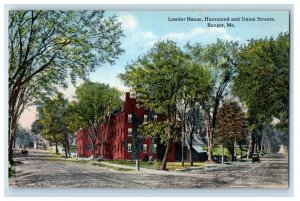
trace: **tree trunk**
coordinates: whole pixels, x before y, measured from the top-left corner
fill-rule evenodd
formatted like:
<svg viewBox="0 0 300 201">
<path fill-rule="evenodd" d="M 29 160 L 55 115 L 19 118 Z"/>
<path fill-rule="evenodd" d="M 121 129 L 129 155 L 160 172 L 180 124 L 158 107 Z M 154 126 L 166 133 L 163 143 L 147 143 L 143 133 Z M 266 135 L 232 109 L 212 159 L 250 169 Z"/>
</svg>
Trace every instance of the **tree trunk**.
<svg viewBox="0 0 300 201">
<path fill-rule="evenodd" d="M 185 135 L 184 131 L 185 133 L 184 129 L 185 131 L 183 124 L 182 127 L 182 148 L 181 146 L 182 150 L 181 151 L 182 155 L 181 162 L 182 166 L 184 166 L 184 154 L 185 140 Z"/>
<path fill-rule="evenodd" d="M 168 140 L 167 143 L 165 152 L 160 168 L 160 170 L 166 170 L 167 161 L 168 159 L 169 153 L 171 146 L 171 140 Z"/>
<path fill-rule="evenodd" d="M 206 131 L 207 141 L 208 157 L 207 162 L 213 162 L 213 146 L 212 142 L 213 144 L 212 134 L 211 123 L 209 111 L 204 112 L 206 113 L 205 123 Z"/>
<path fill-rule="evenodd" d="M 16 127 L 14 128 L 10 128 L 9 131 L 9 151 L 8 149 L 9 155 L 8 160 L 10 165 L 12 166 L 14 165 L 13 154 L 13 143 L 15 139 Z"/>
<path fill-rule="evenodd" d="M 190 165 L 193 166 L 193 162 L 192 151 L 192 144 L 190 141 L 189 146 L 190 149 L 189 150 L 190 161 Z M 191 133 L 191 135 L 192 135 L 192 134 Z"/>
<path fill-rule="evenodd" d="M 222 144 L 222 165 L 224 162 L 224 146 Z"/>
<path fill-rule="evenodd" d="M 255 150 L 255 140 L 252 134 L 251 139 L 251 156 L 253 152 L 254 154 Z"/>
<path fill-rule="evenodd" d="M 208 124 L 206 127 L 207 143 L 208 153 L 208 157 L 207 162 L 212 162 L 213 160 L 213 150 L 212 143 L 211 132 L 210 127 Z"/>
<path fill-rule="evenodd" d="M 93 138 L 92 140 L 92 144 L 93 158 L 97 157 L 96 156 L 96 142 Z"/>
<path fill-rule="evenodd" d="M 68 155 L 70 158 L 70 146 L 69 142 L 68 133 L 66 135 L 66 144 L 67 148 L 66 146 Z"/>
<path fill-rule="evenodd" d="M 58 143 L 59 142 L 55 141 L 55 146 L 56 154 L 60 153 L 58 151 Z"/>
<path fill-rule="evenodd" d="M 64 133 L 64 141 L 65 155 L 66 159 L 69 155 L 69 151 L 68 148 L 69 150 L 68 141 L 68 137 L 67 133 Z"/>
<path fill-rule="evenodd" d="M 16 136 L 13 141 L 13 148 L 17 147 L 16 146 Z"/>
<path fill-rule="evenodd" d="M 241 156 L 240 161 L 242 161 L 242 156 L 243 158 L 242 151 L 242 147 L 240 145 L 240 152 Z"/>
</svg>

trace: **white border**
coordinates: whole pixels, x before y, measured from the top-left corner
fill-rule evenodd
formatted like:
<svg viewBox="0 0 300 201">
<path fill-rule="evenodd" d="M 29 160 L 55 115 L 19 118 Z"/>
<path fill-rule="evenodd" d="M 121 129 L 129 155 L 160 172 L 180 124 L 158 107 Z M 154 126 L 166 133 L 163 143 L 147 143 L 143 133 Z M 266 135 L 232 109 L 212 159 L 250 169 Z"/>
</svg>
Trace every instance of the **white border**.
<svg viewBox="0 0 300 201">
<path fill-rule="evenodd" d="M 229 10 L 282 10 L 288 6 L 279 4 L 294 4 L 294 10 L 291 14 L 295 15 L 291 20 L 291 25 L 298 26 L 299 26 L 299 5 L 297 1 L 278 0 L 272 2 L 264 0 L 240 1 L 228 1 L 225 6 L 223 1 L 200 1 L 203 3 L 216 4 L 214 5 L 190 5 L 200 3 L 196 0 L 188 1 L 172 1 L 173 5 L 166 5 L 170 2 L 147 0 L 143 1 L 144 4 L 149 4 L 154 3 L 158 5 L 136 5 L 142 2 L 138 0 L 132 1 L 126 1 L 127 4 L 119 5 L 120 1 L 114 0 L 105 0 L 101 6 L 102 9 L 121 10 L 169 10 L 193 10 L 197 8 L 204 10 L 220 10 L 224 9 Z M 21 190 L 13 196 L 87 196 L 174 196 L 212 196 L 216 197 L 229 196 L 271 196 L 291 196 L 295 198 L 300 194 L 295 190 L 294 195 L 281 190 L 269 190 L 267 194 L 265 190 L 247 190 L 246 192 L 228 189 L 224 190 L 192 190 L 155 190 L 155 192 L 147 191 L 133 190 L 119 191 L 109 189 L 101 191 L 89 189 L 81 191 L 65 190 L 34 190 L 34 192 L 26 190 Z M 294 120 L 297 120 L 299 116 L 299 108 L 295 103 L 299 103 L 299 92 L 295 91 L 293 86 L 297 86 L 299 71 L 296 67 L 294 68 L 291 66 L 298 66 L 296 61 L 293 56 L 293 52 L 298 52 L 299 39 L 292 36 L 300 36 L 297 26 L 294 31 L 291 26 L 291 63 L 290 108 L 291 112 L 290 115 L 291 133 L 299 133 L 296 125 L 294 125 Z M 21 3 L 21 5 L 15 5 L 12 7 L 21 7 L 25 9 L 44 8 L 52 9 L 65 7 L 73 9 L 77 8 L 94 9 L 95 5 L 86 5 L 90 3 L 96 4 L 100 2 L 95 0 L 87 0 L 83 1 L 75 0 L 71 0 L 78 5 L 65 5 L 69 2 L 65 0 L 53 0 L 50 2 L 58 5 L 47 5 L 50 1 L 27 0 L 26 2 L 19 0 L 2 0 L 1 13 L 1 17 L 4 18 L 4 8 L 5 4 L 14 4 Z M 7 150 L 4 145 L 7 140 L 7 117 L 7 67 L 4 67 L 1 76 L 1 80 L 0 97 L 6 97 L 5 99 L 1 98 L 1 112 L 0 126 L 2 129 L 0 141 L 4 149 L 1 153 L 1 159 L 7 159 Z M 297 183 L 296 179 L 298 174 L 293 170 L 297 170 L 297 160 L 293 163 L 294 153 L 295 155 L 300 151 L 297 151 L 298 147 L 293 147 L 293 142 L 299 142 L 298 135 L 291 136 L 290 147 L 290 164 L 294 177 L 290 178 L 290 181 L 294 181 L 294 186 L 290 186 L 290 190 L 296 189 Z M 11 196 L 11 194 L 2 192 L 4 189 L 3 182 L 1 182 L 1 196 Z M 0 43 L 5 45 L 4 32 L 1 31 Z M 4 61 L 4 50 L 2 45 L 0 54 L 0 61 Z M 4 165 L 1 165 L 1 172 L 4 173 Z M 233 4 L 245 4 L 243 6 L 231 5 Z M 0 178 L 5 178 L 6 175 L 2 175 Z M 268 4 L 273 3 L 269 5 L 257 5 L 260 4 Z M 3 66 L 8 66 L 6 61 Z M 254 2 L 256 5 L 249 4 Z M 29 5 L 31 4 L 40 4 L 38 5 Z M 175 5 L 177 4 L 185 4 L 183 5 Z M 129 4 L 136 4 L 134 5 L 127 5 Z"/>
</svg>

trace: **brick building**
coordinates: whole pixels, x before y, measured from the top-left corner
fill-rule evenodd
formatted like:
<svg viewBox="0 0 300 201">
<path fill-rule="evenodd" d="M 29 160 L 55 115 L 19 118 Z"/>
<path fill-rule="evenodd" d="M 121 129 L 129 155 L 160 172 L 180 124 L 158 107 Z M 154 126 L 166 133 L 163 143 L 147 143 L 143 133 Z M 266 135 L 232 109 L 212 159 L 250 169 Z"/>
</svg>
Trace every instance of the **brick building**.
<svg viewBox="0 0 300 201">
<path fill-rule="evenodd" d="M 145 108 L 139 107 L 138 108 L 136 99 L 128 91 L 125 95 L 125 99 L 122 110 L 116 113 L 112 114 L 109 123 L 108 131 L 107 126 L 104 122 L 99 125 L 100 135 L 99 139 L 104 139 L 106 133 L 107 139 L 104 144 L 103 153 L 103 157 L 106 159 L 118 159 L 133 160 L 137 158 L 137 157 L 142 160 L 148 160 L 150 156 L 154 159 L 162 159 L 165 149 L 163 145 L 159 144 L 159 139 L 147 137 L 143 135 L 139 135 L 137 131 L 137 126 L 145 121 L 162 121 L 162 115 L 154 114 Z M 81 157 L 89 157 L 93 155 L 92 148 L 92 142 L 88 134 L 89 130 L 80 129 L 77 134 L 77 154 Z M 169 154 L 169 161 L 175 161 L 175 144 L 173 144 Z M 101 142 L 97 140 L 96 147 L 96 157 L 101 156 Z"/>
</svg>

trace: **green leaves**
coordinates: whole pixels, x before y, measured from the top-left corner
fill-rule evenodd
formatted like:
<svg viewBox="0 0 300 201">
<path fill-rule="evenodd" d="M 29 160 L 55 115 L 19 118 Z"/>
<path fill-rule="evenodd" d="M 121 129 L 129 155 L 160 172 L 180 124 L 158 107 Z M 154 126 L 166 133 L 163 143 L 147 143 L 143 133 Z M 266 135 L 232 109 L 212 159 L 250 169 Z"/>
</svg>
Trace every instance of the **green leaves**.
<svg viewBox="0 0 300 201">
<path fill-rule="evenodd" d="M 280 119 L 283 123 L 288 119 L 289 99 L 289 36 L 286 32 L 285 34 L 280 34 L 275 40 L 274 38 L 255 40 L 251 40 L 248 45 L 243 47 L 239 55 L 239 61 L 237 68 L 238 75 L 234 83 L 234 91 L 249 108 L 250 114 L 255 121 L 260 123 L 271 122 L 273 117 Z M 285 122 L 285 129 L 286 131 L 289 125 Z"/>
<path fill-rule="evenodd" d="M 42 118 L 38 121 L 42 128 L 41 131 L 41 135 L 45 138 L 49 140 L 51 142 L 58 142 L 64 139 L 64 134 L 69 132 L 68 131 L 67 126 L 64 121 L 64 118 L 66 114 L 67 100 L 63 98 L 62 94 L 57 94 L 57 95 L 54 99 L 46 101 L 45 105 L 42 107 L 41 112 L 41 116 Z"/>
<path fill-rule="evenodd" d="M 79 121 L 78 124 L 83 128 L 92 128 L 96 124 L 102 121 L 106 121 L 106 117 L 116 110 L 121 110 L 122 102 L 120 98 L 121 94 L 116 88 L 112 88 L 107 85 L 95 82 L 96 83 L 87 81 L 76 89 L 76 97 L 77 101 L 74 104 L 74 111 L 77 115 Z"/>
<path fill-rule="evenodd" d="M 179 89 L 182 86 L 183 80 L 186 74 L 184 66 L 186 55 L 178 48 L 174 42 L 170 41 L 158 42 L 154 46 L 148 53 L 142 56 L 135 62 L 127 66 L 124 74 L 120 75 L 121 79 L 135 91 L 139 100 L 147 107 L 151 108 L 157 112 L 166 113 L 169 106 L 176 104 L 176 94 Z"/>
</svg>

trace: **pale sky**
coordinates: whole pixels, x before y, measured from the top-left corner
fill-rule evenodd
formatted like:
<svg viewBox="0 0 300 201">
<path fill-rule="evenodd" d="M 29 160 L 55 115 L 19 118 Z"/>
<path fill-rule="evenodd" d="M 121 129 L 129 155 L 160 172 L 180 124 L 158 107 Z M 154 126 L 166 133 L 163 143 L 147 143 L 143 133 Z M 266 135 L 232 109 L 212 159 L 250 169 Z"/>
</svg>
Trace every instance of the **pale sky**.
<svg viewBox="0 0 300 201">
<path fill-rule="evenodd" d="M 106 12 L 106 15 L 117 15 L 119 20 L 122 24 L 125 36 L 121 41 L 122 46 L 125 50 L 125 54 L 121 55 L 114 65 L 104 65 L 94 72 L 90 74 L 91 81 L 105 83 L 118 88 L 124 92 L 129 90 L 116 76 L 124 72 L 124 68 L 126 64 L 137 59 L 137 57 L 147 52 L 152 47 L 155 42 L 168 39 L 176 42 L 182 48 L 188 41 L 192 44 L 196 42 L 207 44 L 215 42 L 217 38 L 228 40 L 233 40 L 238 41 L 243 44 L 252 38 L 256 39 L 274 36 L 275 37 L 281 32 L 289 32 L 289 13 L 285 11 L 195 11 L 138 11 L 128 12 L 130 11 L 114 12 Z M 230 22 L 235 24 L 235 27 L 226 27 L 216 28 L 207 26 L 208 22 L 202 21 L 169 21 L 169 19 L 180 18 L 188 18 L 186 17 L 201 18 L 204 20 L 205 17 L 216 18 L 225 17 L 241 19 L 242 17 L 255 18 L 256 21 L 240 21 Z M 36 110 L 32 107 L 25 111 L 20 120 L 20 124 L 26 128 L 30 128 L 31 124 L 35 119 Z M 69 98 L 74 94 L 75 88 L 71 87 L 63 93 Z M 257 21 L 257 17 L 266 18 L 273 17 L 275 21 L 268 22 L 262 21 Z M 222 22 L 213 22 L 217 24 Z"/>
</svg>

